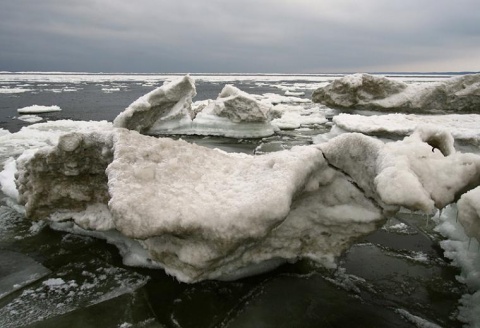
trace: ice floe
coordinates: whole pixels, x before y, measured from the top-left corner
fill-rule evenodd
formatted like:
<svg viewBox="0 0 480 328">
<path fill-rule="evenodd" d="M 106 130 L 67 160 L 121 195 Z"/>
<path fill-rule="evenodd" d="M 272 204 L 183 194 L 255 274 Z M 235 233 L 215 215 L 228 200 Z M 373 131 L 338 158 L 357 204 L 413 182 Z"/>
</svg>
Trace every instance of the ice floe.
<svg viewBox="0 0 480 328">
<path fill-rule="evenodd" d="M 334 265 L 334 259 L 349 246 L 351 240 L 375 230 L 388 213 L 393 213 L 401 206 L 430 213 L 454 201 L 465 191 L 479 185 L 480 156 L 455 152 L 451 135 L 444 131 L 423 126 L 402 141 L 387 144 L 362 134 L 344 134 L 324 144 L 294 148 L 261 156 L 231 154 L 165 138 L 158 139 L 123 129 L 114 129 L 90 133 L 73 133 L 60 136 L 57 145 L 17 159 L 17 180 L 20 202 L 25 205 L 27 216 L 34 218 L 49 218 L 54 222 L 72 221 L 81 228 L 98 232 L 116 230 L 127 239 L 137 240 L 144 250 L 144 262 L 157 263 L 180 280 L 192 282 L 207 279 L 232 279 L 264 270 L 280 263 L 306 257 L 328 266 Z M 48 196 L 38 192 L 45 189 L 49 190 Z"/>
<path fill-rule="evenodd" d="M 31 105 L 33 106 L 29 106 L 17 109 L 17 112 L 21 114 L 31 114 L 40 113 L 57 112 L 62 110 L 59 106 L 53 105 L 54 106 L 35 105 Z"/>
<path fill-rule="evenodd" d="M 440 82 L 421 84 L 407 83 L 369 74 L 353 74 L 336 80 L 324 87 L 315 90 L 312 96 L 312 100 L 334 108 L 355 109 L 389 110 L 417 112 L 440 111 L 463 112 L 478 112 L 480 103 L 480 74 L 465 75 L 448 79 Z"/>
<path fill-rule="evenodd" d="M 39 122 L 43 120 L 43 118 L 37 115 L 21 115 L 16 118 L 22 121 L 30 123 L 34 123 Z"/>
<path fill-rule="evenodd" d="M 457 140 L 461 140 L 478 144 L 480 141 L 480 132 L 478 128 L 480 124 L 480 115 L 474 114 L 458 114 L 436 115 L 397 114 L 375 115 L 368 116 L 353 114 L 348 114 L 342 113 L 332 118 L 335 125 L 345 131 L 352 132 L 358 132 L 370 135 L 383 136 L 396 136 L 402 137 L 411 134 L 417 126 L 422 125 L 430 124 L 449 132 Z"/>
<path fill-rule="evenodd" d="M 114 122 L 114 126 L 126 128 L 153 135 L 176 134 L 217 135 L 240 138 L 257 138 L 272 135 L 275 128 L 269 124 L 270 119 L 269 115 L 270 107 L 260 102 L 248 94 L 231 85 L 226 85 L 216 100 L 205 102 L 196 106 L 196 112 L 192 108 L 192 99 L 196 94 L 194 81 L 189 75 L 164 85 L 143 96 L 130 105 L 126 110 L 118 115 Z"/>
</svg>

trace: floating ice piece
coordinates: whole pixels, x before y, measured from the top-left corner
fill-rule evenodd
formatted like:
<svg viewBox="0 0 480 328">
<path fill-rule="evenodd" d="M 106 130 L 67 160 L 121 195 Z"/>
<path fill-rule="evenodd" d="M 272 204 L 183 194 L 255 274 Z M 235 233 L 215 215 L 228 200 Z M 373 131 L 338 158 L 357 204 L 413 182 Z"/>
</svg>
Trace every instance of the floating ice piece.
<svg viewBox="0 0 480 328">
<path fill-rule="evenodd" d="M 201 103 L 197 106 L 195 117 L 193 120 L 186 116 L 172 123 L 157 122 L 150 130 L 149 134 L 182 134 L 213 135 L 240 138 L 258 138 L 273 135 L 276 129 L 270 124 L 270 115 L 271 106 L 263 104 L 250 95 L 231 85 L 226 85 L 221 92 L 216 100 Z"/>
<path fill-rule="evenodd" d="M 274 104 L 272 105 L 281 104 L 303 103 L 311 103 L 311 100 L 306 98 L 301 98 L 293 96 L 289 96 L 285 95 L 285 96 L 273 93 L 267 93 L 262 95 L 262 101 L 267 104 Z"/>
<path fill-rule="evenodd" d="M 308 109 L 302 106 L 280 105 L 274 106 L 274 111 L 281 117 L 272 119 L 271 124 L 281 129 L 297 129 L 303 126 L 318 125 L 328 123 L 323 112 L 319 111 L 317 107 L 309 108 Z"/>
<path fill-rule="evenodd" d="M 16 118 L 22 121 L 30 123 L 34 123 L 39 122 L 43 120 L 43 118 L 37 115 L 22 115 Z"/>
<path fill-rule="evenodd" d="M 425 115 L 403 114 L 372 115 L 368 116 L 342 113 L 337 116 L 333 117 L 333 122 L 339 127 L 347 132 L 358 132 L 371 135 L 386 135 L 405 136 L 411 134 L 417 126 L 421 125 L 430 124 L 449 132 L 456 140 L 463 140 L 476 143 L 480 142 L 480 132 L 478 128 L 480 125 L 480 115 L 474 114 Z"/>
<path fill-rule="evenodd" d="M 216 101 L 210 103 L 202 112 L 209 114 L 214 114 L 220 117 L 225 117 L 236 123 L 245 122 L 261 122 L 263 123 L 269 121 L 269 112 L 271 107 L 261 103 L 250 95 L 231 85 L 226 85 L 222 90 Z"/>
<path fill-rule="evenodd" d="M 122 127 L 140 132 L 146 134 L 150 133 L 150 129 L 156 124 L 165 124 L 174 121 L 180 121 L 186 117 L 190 120 L 192 114 L 191 107 L 192 97 L 196 96 L 196 91 L 193 79 L 188 75 L 170 83 L 166 83 L 162 86 L 141 97 L 134 102 L 124 111 L 117 116 L 112 124 L 116 127 Z"/>
<path fill-rule="evenodd" d="M 23 114 L 29 114 L 44 113 L 61 111 L 62 109 L 58 106 L 55 105 L 51 106 L 35 105 L 31 105 L 33 106 L 29 106 L 17 109 L 18 113 Z"/>
<path fill-rule="evenodd" d="M 281 263 L 307 257 L 327 266 L 334 266 L 334 259 L 357 237 L 373 231 L 382 219 L 379 208 L 340 172 L 329 167 L 320 150 L 314 146 L 296 147 L 291 150 L 256 157 L 242 154 L 230 154 L 178 141 L 143 136 L 133 131 L 119 129 L 107 137 L 95 133 L 82 135 L 77 133 L 62 136 L 57 147 L 37 151 L 29 160 L 18 160 L 18 186 L 28 217 L 48 217 L 52 221 L 73 220 L 79 226 L 106 234 L 116 230 L 143 245 L 148 260 L 162 265 L 167 271 L 181 280 L 191 282 L 206 279 L 233 279 L 270 269 Z M 112 215 L 93 215 L 92 208 L 103 208 L 106 203 Z M 49 189 L 49 195 L 42 195 L 39 190 Z"/>
<path fill-rule="evenodd" d="M 179 134 L 214 135 L 241 138 L 256 138 L 274 135 L 274 127 L 269 124 L 270 119 L 269 115 L 270 107 L 260 102 L 248 94 L 230 85 L 225 86 L 215 101 L 203 102 L 197 105 L 194 112 L 192 108 L 192 99 L 196 94 L 194 80 L 187 75 L 181 79 L 168 83 L 144 96 L 133 103 L 115 119 L 114 126 L 138 131 L 143 134 L 158 135 L 169 134 Z"/>
<path fill-rule="evenodd" d="M 97 234 L 119 233 L 132 242 L 121 245 L 141 245 L 145 251 L 135 263 L 155 263 L 182 281 L 193 282 L 208 279 L 233 279 L 267 270 L 286 261 L 294 261 L 299 258 L 309 258 L 326 266 L 334 266 L 334 260 L 354 239 L 376 230 L 386 215 L 395 211 L 401 206 L 429 213 L 452 202 L 464 192 L 479 185 L 480 156 L 455 153 L 451 136 L 432 128 L 421 128 L 402 141 L 388 144 L 360 134 L 345 134 L 318 146 L 304 146 L 260 156 L 227 153 L 165 138 L 148 137 L 131 130 L 115 129 L 108 133 L 72 134 L 61 136 L 58 146 L 42 149 L 29 158 L 17 160 L 20 200 L 25 205 L 27 216 L 35 218 L 47 217 L 55 222 L 68 220 L 85 229 L 90 229 Z M 40 192 L 49 189 L 48 196 Z"/>
<path fill-rule="evenodd" d="M 418 112 L 437 111 L 479 112 L 480 100 L 480 74 L 467 75 L 451 78 L 446 81 L 426 84 L 407 84 L 382 77 L 365 74 L 356 74 L 346 76 L 333 82 L 325 87 L 315 90 L 312 96 L 313 101 L 335 108 L 365 109 L 388 110 L 414 111 Z"/>
<path fill-rule="evenodd" d="M 284 96 L 296 96 L 296 97 L 300 96 L 304 96 L 305 94 L 305 92 L 301 91 L 294 91 L 286 90 L 284 94 L 286 95 Z"/>
<path fill-rule="evenodd" d="M 1 87 L 0 90 L 0 94 L 8 94 L 23 93 L 27 92 L 32 91 L 32 89 L 24 88 L 9 88 Z"/>
</svg>

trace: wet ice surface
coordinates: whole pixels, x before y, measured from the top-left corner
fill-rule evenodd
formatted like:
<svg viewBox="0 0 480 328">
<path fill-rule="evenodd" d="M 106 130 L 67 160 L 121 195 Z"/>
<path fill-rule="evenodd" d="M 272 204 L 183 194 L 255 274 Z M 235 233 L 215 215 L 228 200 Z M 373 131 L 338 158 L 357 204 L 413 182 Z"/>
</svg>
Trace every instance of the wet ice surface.
<svg viewBox="0 0 480 328">
<path fill-rule="evenodd" d="M 456 320 L 460 298 L 468 291 L 455 277 L 461 272 L 447 260 L 438 244 L 442 237 L 434 231 L 434 222 L 421 215 L 402 213 L 389 220 L 382 229 L 358 242 L 338 261 L 338 270 L 326 270 L 306 261 L 285 265 L 267 274 L 231 282 L 207 281 L 191 285 L 179 283 L 162 271 L 127 267 L 123 265 L 117 249 L 101 240 L 54 231 L 44 224 L 28 220 L 2 203 L 0 209 L 0 327 L 243 327 L 462 327 L 462 323 Z M 29 123 L 15 119 L 17 108 L 34 104 L 59 105 L 63 112 L 42 114 L 43 119 L 78 119 L 111 120 L 133 100 L 157 86 L 159 81 L 141 82 L 59 82 L 37 81 L 28 86 L 13 84 L 8 87 L 32 90 L 21 93 L 3 93 L 1 106 L 5 111 L 0 120 L 0 127 L 15 131 Z M 329 124 L 282 131 L 268 138 L 240 140 L 216 137 L 181 137 L 187 141 L 229 152 L 241 152 L 258 155 L 312 142 L 312 136 L 330 131 Z M 307 99 L 318 84 L 290 81 L 278 83 L 267 82 L 231 81 L 245 92 L 261 94 L 276 92 L 282 95 L 287 91 L 304 92 Z M 225 83 L 198 84 L 199 94 L 194 100 L 214 99 Z M 52 94 L 61 96 L 52 104 Z"/>
</svg>

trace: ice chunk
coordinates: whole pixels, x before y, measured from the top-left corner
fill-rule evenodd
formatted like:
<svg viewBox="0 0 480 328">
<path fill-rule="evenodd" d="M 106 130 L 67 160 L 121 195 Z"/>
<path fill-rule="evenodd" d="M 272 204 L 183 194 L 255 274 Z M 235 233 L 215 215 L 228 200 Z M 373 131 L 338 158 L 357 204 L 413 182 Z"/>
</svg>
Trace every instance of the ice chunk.
<svg viewBox="0 0 480 328">
<path fill-rule="evenodd" d="M 53 105 L 54 106 L 35 105 L 31 105 L 33 106 L 29 106 L 17 109 L 18 113 L 23 114 L 27 114 L 44 113 L 61 111 L 62 110 L 59 106 Z"/>
<path fill-rule="evenodd" d="M 216 101 L 212 103 L 202 111 L 206 113 L 214 114 L 220 117 L 225 117 L 236 123 L 243 122 L 267 122 L 269 119 L 270 106 L 264 105 L 248 94 L 231 85 L 226 85 L 220 93 Z"/>
<path fill-rule="evenodd" d="M 0 250 L 0 299 L 14 291 L 26 286 L 31 283 L 45 276 L 51 272 L 46 268 L 32 259 L 20 253 L 6 250 Z"/>
<path fill-rule="evenodd" d="M 464 192 L 480 184 L 480 157 L 472 154 L 455 153 L 453 146 L 453 138 L 447 133 L 431 127 L 419 127 L 413 134 L 402 141 L 384 144 L 376 139 L 359 134 L 344 134 L 320 145 L 329 163 L 350 175 L 365 192 L 367 196 L 375 198 L 379 203 L 404 206 L 413 210 L 421 210 L 427 213 L 433 213 L 434 207 L 442 208 L 455 200 Z M 437 147 L 443 152 L 435 151 Z"/>
<path fill-rule="evenodd" d="M 0 164 L 10 157 L 19 157 L 26 149 L 33 152 L 40 148 L 47 146 L 53 146 L 57 144 L 60 136 L 72 132 L 91 132 L 98 131 L 107 133 L 112 130 L 112 123 L 105 121 L 84 121 L 62 120 L 33 124 L 23 128 L 19 131 L 15 133 L 11 133 L 0 135 Z"/>
<path fill-rule="evenodd" d="M 465 75 L 451 78 L 445 81 L 420 85 L 416 84 L 407 84 L 391 80 L 384 77 L 374 76 L 367 74 L 353 74 L 334 81 L 329 85 L 315 90 L 312 96 L 313 102 L 318 102 L 334 108 L 371 109 L 413 111 L 444 111 L 477 112 L 480 104 L 480 74 Z"/>
<path fill-rule="evenodd" d="M 373 138 L 359 134 L 344 134 L 321 145 L 305 146 L 259 156 L 232 154 L 166 138 L 148 137 L 131 130 L 115 129 L 109 133 L 73 134 L 62 136 L 57 146 L 39 151 L 29 160 L 18 160 L 20 200 L 25 204 L 28 216 L 43 217 L 73 225 L 73 231 L 79 226 L 101 236 L 120 235 L 132 242 L 112 241 L 125 248 L 141 246 L 145 249 L 137 262 L 152 262 L 183 281 L 192 282 L 207 279 L 232 279 L 271 268 L 280 263 L 307 257 L 326 266 L 333 266 L 335 257 L 348 248 L 352 240 L 377 229 L 386 214 L 396 211 L 401 206 L 430 213 L 436 207 L 441 208 L 457 199 L 462 193 L 479 185 L 480 156 L 454 152 L 451 135 L 432 128 L 421 128 L 402 141 L 386 144 Z M 48 197 L 38 191 L 49 189 Z"/>
<path fill-rule="evenodd" d="M 35 123 L 43 120 L 44 119 L 37 115 L 22 115 L 16 118 L 18 119 L 25 122 L 31 123 Z"/>
<path fill-rule="evenodd" d="M 3 171 L 0 171 L 0 181 L 1 191 L 7 196 L 11 198 L 16 201 L 18 201 L 18 192 L 15 183 L 16 163 L 13 158 L 9 158 L 4 164 L 4 168 Z"/>
<path fill-rule="evenodd" d="M 476 238 L 479 243 L 480 241 L 480 186 L 462 195 L 457 203 L 458 209 L 458 220 L 462 225 L 464 229 L 467 236 L 471 238 Z"/>
<path fill-rule="evenodd" d="M 270 119 L 269 114 L 270 106 L 263 104 L 250 95 L 231 85 L 225 86 L 215 101 L 205 101 L 195 105 L 195 110 L 192 109 L 192 99 L 196 94 L 194 80 L 187 75 L 181 79 L 174 81 L 159 88 L 140 98 L 131 105 L 114 120 L 114 127 L 124 127 L 141 132 L 143 134 L 159 135 L 168 134 L 179 134 L 214 135 L 241 138 L 257 138 L 273 135 L 274 127 L 269 124 Z"/>
<path fill-rule="evenodd" d="M 185 115 L 174 121 L 163 122 L 158 120 L 151 128 L 148 133 L 157 135 L 162 134 L 181 134 L 214 135 L 241 138 L 258 138 L 273 135 L 275 130 L 273 126 L 269 123 L 271 106 L 263 104 L 252 96 L 231 85 L 226 85 L 222 90 L 216 100 L 202 103 L 197 105 L 194 118 Z"/>
<path fill-rule="evenodd" d="M 318 102 L 332 107 L 349 108 L 354 108 L 365 103 L 390 96 L 401 92 L 407 88 L 406 84 L 402 82 L 394 81 L 388 79 L 384 77 L 369 75 L 371 74 L 355 74 L 348 75 L 334 81 L 325 87 L 320 88 L 314 91 L 312 98 L 314 102 Z"/>
<path fill-rule="evenodd" d="M 478 144 L 480 141 L 480 134 L 478 127 L 480 124 L 480 115 L 474 114 L 425 115 L 405 114 L 370 115 L 370 116 L 348 114 L 342 113 L 332 119 L 337 127 L 349 132 L 358 132 L 371 135 L 388 135 L 405 136 L 410 134 L 420 125 L 430 124 L 449 132 L 457 140 L 464 140 Z"/>
<path fill-rule="evenodd" d="M 444 251 L 444 256 L 452 260 L 452 264 L 461 268 L 461 273 L 457 278 L 460 282 L 465 283 L 468 287 L 470 294 L 464 294 L 460 300 L 458 319 L 474 327 L 480 326 L 480 242 L 474 239 L 476 233 L 478 233 L 478 212 L 474 209 L 478 207 L 478 196 L 480 188 L 477 188 L 463 195 L 457 204 L 457 209 L 454 205 L 446 208 L 442 215 L 437 218 L 439 225 L 434 229 L 447 238 L 439 243 Z M 461 226 L 465 223 L 465 228 Z"/>
<path fill-rule="evenodd" d="M 147 252 L 142 257 L 160 265 L 183 281 L 196 281 L 206 279 L 229 279 L 268 269 L 285 261 L 307 257 L 329 266 L 334 265 L 334 258 L 347 248 L 354 238 L 374 230 L 382 217 L 379 210 L 347 177 L 328 166 L 321 151 L 316 147 L 295 147 L 291 150 L 257 157 L 240 154 L 230 154 L 178 141 L 143 136 L 134 131 L 120 129 L 105 138 L 97 133 L 85 135 L 75 133 L 61 137 L 57 147 L 39 151 L 27 161 L 19 161 L 19 189 L 29 217 L 47 217 L 53 221 L 72 220 L 77 225 L 111 237 L 118 231 L 138 245 L 142 245 Z M 40 194 L 38 190 L 49 189 L 48 197 Z M 117 242 L 131 248 L 133 243 Z M 108 211 L 105 205 L 108 200 Z"/>
<path fill-rule="evenodd" d="M 103 133 L 99 132 L 89 134 L 73 133 L 61 136 L 58 142 L 58 146 L 53 148 L 43 148 L 28 158 L 20 158 L 17 162 L 18 174 L 17 183 L 20 194 L 20 202 L 24 204 L 27 216 L 33 218 L 43 218 L 56 211 L 69 210 L 83 210 L 88 205 L 96 203 L 106 203 L 109 197 L 106 182 L 105 169 L 112 159 L 112 134 L 107 132 Z M 54 179 L 49 172 L 56 172 Z M 41 192 L 48 189 L 48 193 Z"/>
<path fill-rule="evenodd" d="M 192 112 L 191 107 L 192 97 L 196 96 L 196 91 L 194 81 L 190 76 L 187 75 L 170 83 L 166 83 L 162 86 L 141 97 L 134 102 L 124 111 L 117 116 L 113 123 L 115 127 L 122 127 L 138 131 L 142 133 L 149 133 L 153 125 L 172 124 L 171 121 L 180 121 L 185 118 L 191 121 Z"/>
<path fill-rule="evenodd" d="M 302 106 L 278 105 L 274 107 L 275 112 L 281 117 L 272 119 L 271 124 L 278 127 L 280 129 L 295 129 L 299 128 L 303 126 L 308 126 L 320 124 L 325 124 L 327 121 L 324 114 L 316 107 L 310 108 L 306 108 Z"/>
<path fill-rule="evenodd" d="M 24 88 L 16 88 L 0 87 L 0 94 L 8 94 L 23 93 L 27 92 L 32 91 L 32 89 Z"/>
</svg>

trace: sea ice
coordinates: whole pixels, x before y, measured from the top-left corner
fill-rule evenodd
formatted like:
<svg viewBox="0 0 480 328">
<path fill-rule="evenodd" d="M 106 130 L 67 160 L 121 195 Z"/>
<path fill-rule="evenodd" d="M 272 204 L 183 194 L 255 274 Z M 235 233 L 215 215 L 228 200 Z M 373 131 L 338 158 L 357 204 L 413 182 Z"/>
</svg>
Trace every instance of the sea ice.
<svg viewBox="0 0 480 328">
<path fill-rule="evenodd" d="M 13 292 L 45 276 L 51 272 L 46 268 L 32 259 L 20 253 L 6 250 L 0 250 L 0 263 L 2 264 L 0 268 L 0 299 Z"/>
<path fill-rule="evenodd" d="M 332 118 L 335 125 L 347 132 L 358 132 L 370 135 L 384 135 L 405 136 L 411 134 L 417 126 L 421 125 L 430 124 L 449 132 L 457 140 L 462 140 L 476 144 L 480 143 L 480 134 L 478 127 L 480 124 L 480 115 L 472 114 L 425 115 L 407 114 L 398 114 L 400 113 L 381 115 L 372 115 L 368 116 L 342 113 Z"/>
<path fill-rule="evenodd" d="M 257 138 L 273 135 L 274 127 L 269 124 L 270 119 L 269 114 L 270 106 L 264 104 L 248 94 L 230 85 L 225 86 L 215 101 L 202 102 L 195 107 L 195 112 L 192 108 L 192 98 L 196 95 L 196 91 L 193 78 L 186 76 L 164 85 L 143 96 L 130 105 L 126 110 L 118 115 L 114 122 L 114 127 L 123 127 L 149 135 L 180 134 L 213 135 L 241 138 Z"/>
<path fill-rule="evenodd" d="M 315 90 L 312 96 L 313 102 L 318 102 L 330 107 L 336 108 L 386 110 L 425 112 L 432 111 L 471 112 L 477 112 L 480 104 L 480 74 L 465 75 L 451 78 L 441 82 L 421 84 L 408 84 L 383 77 L 366 74 L 355 74 L 346 76 L 333 82 L 325 87 Z"/>
<path fill-rule="evenodd" d="M 34 123 L 39 122 L 43 120 L 44 119 L 37 115 L 21 115 L 16 118 L 22 121 L 30 123 Z"/>
<path fill-rule="evenodd" d="M 330 164 L 349 174 L 359 185 L 369 197 L 373 197 L 379 201 L 394 206 L 403 206 L 413 210 L 421 210 L 427 213 L 432 213 L 436 207 L 441 209 L 458 198 L 462 193 L 480 184 L 480 156 L 470 154 L 456 153 L 453 147 L 453 138 L 445 131 L 429 126 L 424 126 L 418 128 L 413 134 L 401 141 L 384 144 L 379 140 L 360 134 L 343 134 L 319 146 L 323 151 Z"/>
<path fill-rule="evenodd" d="M 15 133 L 10 133 L 0 134 L 0 163 L 6 162 L 4 161 L 11 157 L 16 158 L 26 151 L 33 152 L 40 148 L 47 146 L 57 145 L 59 137 L 70 132 L 77 132 L 82 133 L 86 132 L 103 131 L 107 132 L 112 130 L 112 123 L 105 121 L 83 121 L 61 120 L 33 124 L 23 128 L 19 131 Z"/>
<path fill-rule="evenodd" d="M 335 266 L 334 260 L 356 239 L 377 229 L 387 215 L 395 212 L 401 206 L 430 213 L 453 202 L 468 190 L 480 185 L 480 156 L 458 153 L 453 149 L 453 136 L 442 130 L 427 126 L 420 127 L 402 141 L 385 144 L 379 140 L 360 134 L 345 134 L 319 145 L 304 146 L 260 156 L 232 154 L 166 138 L 148 137 L 131 130 L 115 129 L 90 133 L 73 133 L 60 136 L 58 145 L 39 150 L 34 154 L 17 159 L 18 189 L 28 217 L 49 219 L 59 223 L 70 221 L 85 231 L 91 230 L 98 236 L 116 233 L 133 242 L 119 242 L 128 250 L 134 244 L 144 248 L 135 263 L 153 263 L 183 281 L 192 282 L 208 279 L 233 279 L 267 270 L 285 261 L 309 258 L 326 266 Z M 50 190 L 47 196 L 41 190 Z"/>
<path fill-rule="evenodd" d="M 470 238 L 475 238 L 480 244 L 480 186 L 474 189 L 469 191 L 461 196 L 457 203 L 458 211 L 458 220 L 462 225 L 465 231 L 465 234 Z"/>
<path fill-rule="evenodd" d="M 17 109 L 18 113 L 23 114 L 31 114 L 44 113 L 61 111 L 62 109 L 58 106 L 55 105 L 51 106 L 35 105 L 31 105 L 33 106 L 29 106 Z"/>
<path fill-rule="evenodd" d="M 162 86 L 141 97 L 131 104 L 121 113 L 116 117 L 113 123 L 114 127 L 123 127 L 129 129 L 138 131 L 144 134 L 149 134 L 152 127 L 157 124 L 170 124 L 170 127 L 178 125 L 177 122 L 182 122 L 186 117 L 190 122 L 193 114 L 191 108 L 192 98 L 196 95 L 196 91 L 193 79 L 188 75 L 170 83 L 166 83 Z"/>
</svg>

